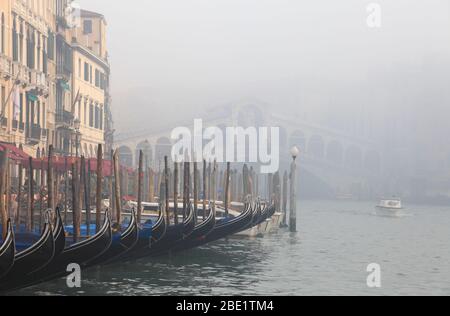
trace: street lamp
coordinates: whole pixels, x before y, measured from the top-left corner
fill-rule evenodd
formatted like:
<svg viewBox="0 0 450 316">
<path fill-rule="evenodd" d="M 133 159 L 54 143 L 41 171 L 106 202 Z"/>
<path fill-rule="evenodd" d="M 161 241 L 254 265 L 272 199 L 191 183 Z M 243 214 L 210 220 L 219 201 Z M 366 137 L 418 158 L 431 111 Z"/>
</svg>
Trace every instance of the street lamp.
<svg viewBox="0 0 450 316">
<path fill-rule="evenodd" d="M 295 162 L 296 158 L 300 155 L 300 150 L 295 146 L 292 147 L 290 152 L 293 159 Z"/>
<path fill-rule="evenodd" d="M 74 121 L 75 136 L 76 138 L 75 142 L 76 150 L 76 157 L 78 157 L 79 151 L 78 153 L 79 146 L 79 142 L 80 142 L 79 138 L 80 132 L 80 127 L 81 123 L 79 119 L 77 117 Z"/>
</svg>

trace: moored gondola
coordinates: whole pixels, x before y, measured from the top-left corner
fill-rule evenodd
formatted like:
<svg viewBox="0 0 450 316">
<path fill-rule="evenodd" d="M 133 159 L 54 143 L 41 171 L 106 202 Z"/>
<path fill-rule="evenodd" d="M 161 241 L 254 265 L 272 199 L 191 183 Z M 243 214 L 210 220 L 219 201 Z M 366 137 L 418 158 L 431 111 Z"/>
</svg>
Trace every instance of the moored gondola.
<svg viewBox="0 0 450 316">
<path fill-rule="evenodd" d="M 135 247 L 138 242 L 139 234 L 139 229 L 135 210 L 131 210 L 131 219 L 129 224 L 126 230 L 122 233 L 118 232 L 113 236 L 113 240 L 111 245 L 109 249 L 95 259 L 89 262 L 89 266 L 109 263 L 122 256 Z"/>
<path fill-rule="evenodd" d="M 192 240 L 203 240 L 208 234 L 212 232 L 216 224 L 216 220 L 214 214 L 214 213 L 211 209 L 206 219 L 195 226 L 194 230 L 190 236 L 181 241 L 175 246 L 170 250 L 175 251 L 180 251 L 186 248 Z"/>
<path fill-rule="evenodd" d="M 8 231 L 6 237 L 2 244 L 0 248 L 0 279 L 4 277 L 8 273 L 12 267 L 14 263 L 15 252 L 15 248 L 14 231 L 12 225 L 11 220 L 8 220 L 8 225 L 7 223 Z"/>
<path fill-rule="evenodd" d="M 28 248 L 16 254 L 14 260 L 14 264 L 9 272 L 0 281 L 0 292 L 10 289 L 14 284 L 21 284 L 26 280 L 28 276 L 37 273 L 44 268 L 54 259 L 55 249 L 54 237 L 51 224 L 50 223 L 50 212 L 48 211 L 44 213 L 45 224 L 41 236 L 38 241 Z"/>
<path fill-rule="evenodd" d="M 77 264 L 82 268 L 87 267 L 90 262 L 108 250 L 112 242 L 112 232 L 110 216 L 108 210 L 105 215 L 104 224 L 97 234 L 90 238 L 77 243 L 72 244 L 68 246 L 58 255 L 43 269 L 36 273 L 30 275 L 26 278 L 18 285 L 9 288 L 8 290 L 23 288 L 47 281 L 49 281 L 65 275 L 68 273 L 66 269 L 71 264 Z"/>
<path fill-rule="evenodd" d="M 125 258 L 134 260 L 136 259 L 140 259 L 145 257 L 156 256 L 161 254 L 170 250 L 177 245 L 177 243 L 188 237 L 193 231 L 195 226 L 195 218 L 193 208 L 189 207 L 189 212 L 185 220 L 180 224 L 176 225 L 168 226 L 166 231 L 164 237 L 150 247 L 147 247 L 131 253 Z"/>
<path fill-rule="evenodd" d="M 239 216 L 235 217 L 228 216 L 228 217 L 217 220 L 214 229 L 202 239 L 192 239 L 188 240 L 184 246 L 184 248 L 179 250 L 185 250 L 200 246 L 211 242 L 216 241 L 231 235 L 247 228 L 252 222 L 254 213 L 251 204 L 246 204 L 243 212 Z"/>
<path fill-rule="evenodd" d="M 59 256 L 60 252 L 61 254 L 65 248 L 66 244 L 66 238 L 65 234 L 64 223 L 61 216 L 61 212 L 59 207 L 57 207 L 55 213 L 55 223 L 53 227 L 53 231 L 55 247 L 55 257 Z"/>
</svg>

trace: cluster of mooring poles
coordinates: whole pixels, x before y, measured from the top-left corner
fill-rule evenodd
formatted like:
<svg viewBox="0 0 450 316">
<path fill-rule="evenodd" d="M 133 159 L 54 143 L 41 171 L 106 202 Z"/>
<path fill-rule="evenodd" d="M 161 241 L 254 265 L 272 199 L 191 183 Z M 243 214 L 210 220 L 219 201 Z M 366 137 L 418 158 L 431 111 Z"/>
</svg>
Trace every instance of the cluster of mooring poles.
<svg viewBox="0 0 450 316">
<path fill-rule="evenodd" d="M 42 281 L 51 276 L 60 276 L 64 271 L 64 264 L 84 260 L 84 266 L 121 259 L 137 258 L 162 253 L 168 250 L 184 250 L 256 227 L 268 221 L 274 222 L 276 226 L 288 227 L 292 233 L 297 231 L 296 203 L 297 159 L 299 152 L 295 147 L 291 152 L 293 159 L 289 172 L 262 175 L 257 173 L 253 167 L 243 165 L 242 171 L 232 167 L 231 163 L 219 164 L 215 161 L 169 163 L 169 158 L 165 156 L 163 168 L 156 170 L 146 164 L 144 154 L 140 150 L 137 170 L 120 165 L 120 156 L 117 150 L 109 152 L 110 159 L 105 159 L 102 145 L 98 145 L 96 158 L 58 156 L 51 145 L 45 157 L 33 159 L 14 146 L 0 147 L 0 209 L 1 219 L 0 276 L 0 291 L 16 286 L 22 286 Z M 14 246 L 26 244 L 24 236 L 35 236 L 27 247 L 20 249 Z M 40 256 L 30 258 L 28 249 L 40 250 Z M 45 258 L 46 249 L 52 248 L 52 258 Z M 115 233 L 120 243 L 114 243 Z M 279 215 L 279 221 L 272 220 Z"/>
</svg>

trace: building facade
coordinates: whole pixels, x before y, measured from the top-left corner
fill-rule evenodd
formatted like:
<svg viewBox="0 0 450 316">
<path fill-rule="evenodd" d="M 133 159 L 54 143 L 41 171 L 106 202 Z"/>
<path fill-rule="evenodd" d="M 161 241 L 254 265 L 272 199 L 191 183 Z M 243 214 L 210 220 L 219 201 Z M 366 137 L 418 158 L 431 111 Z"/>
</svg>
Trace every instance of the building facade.
<svg viewBox="0 0 450 316">
<path fill-rule="evenodd" d="M 112 122 L 110 113 L 109 80 L 110 74 L 106 48 L 106 21 L 102 15 L 82 10 L 80 23 L 73 25 L 69 22 L 72 0 L 1 0 L 0 7 L 0 141 L 16 145 L 32 156 L 37 157 L 45 155 L 48 145 L 53 145 L 57 153 L 63 155 L 85 154 L 90 157 L 96 155 L 93 149 L 99 144 L 105 145 L 108 139 L 107 132 L 112 130 Z"/>
<path fill-rule="evenodd" d="M 82 10 L 80 13 L 80 22 L 78 27 L 72 29 L 71 36 L 72 34 L 73 63 L 72 94 L 76 97 L 74 113 L 80 133 L 77 139 L 77 145 L 78 151 L 87 157 L 95 157 L 97 145 L 101 144 L 105 145 L 107 141 L 107 126 L 105 122 L 108 121 L 109 103 L 109 75 L 110 71 L 106 47 L 106 22 L 103 16 L 93 12 Z"/>
</svg>

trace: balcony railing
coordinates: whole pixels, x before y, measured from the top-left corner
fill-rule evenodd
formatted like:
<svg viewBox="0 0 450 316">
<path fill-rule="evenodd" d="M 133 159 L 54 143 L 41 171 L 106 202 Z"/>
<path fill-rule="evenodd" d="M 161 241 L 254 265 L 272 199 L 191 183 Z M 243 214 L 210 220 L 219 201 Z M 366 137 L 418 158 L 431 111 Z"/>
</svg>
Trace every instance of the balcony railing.
<svg viewBox="0 0 450 316">
<path fill-rule="evenodd" d="M 6 56 L 2 54 L 0 54 L 0 76 L 6 79 L 11 77 L 11 63 L 10 59 Z"/>
<path fill-rule="evenodd" d="M 24 85 L 29 84 L 30 80 L 30 75 L 27 67 L 23 65 L 18 62 L 13 62 L 12 65 L 12 74 L 15 80 L 17 77 L 17 79 L 20 83 Z"/>
<path fill-rule="evenodd" d="M 41 125 L 33 124 L 31 125 L 30 126 L 30 132 L 28 136 L 28 139 L 30 143 L 34 143 L 35 144 L 40 142 L 42 137 L 42 130 L 40 126 Z"/>
<path fill-rule="evenodd" d="M 58 125 L 72 126 L 73 124 L 74 116 L 71 112 L 65 111 L 60 111 L 62 112 L 58 112 L 56 116 L 56 121 Z"/>
<path fill-rule="evenodd" d="M 32 86 L 36 87 L 39 91 L 39 93 L 44 93 L 44 94 L 48 92 L 48 88 L 46 75 L 42 72 L 34 70 L 33 70 L 29 73 L 31 73 L 30 81 Z"/>
</svg>

